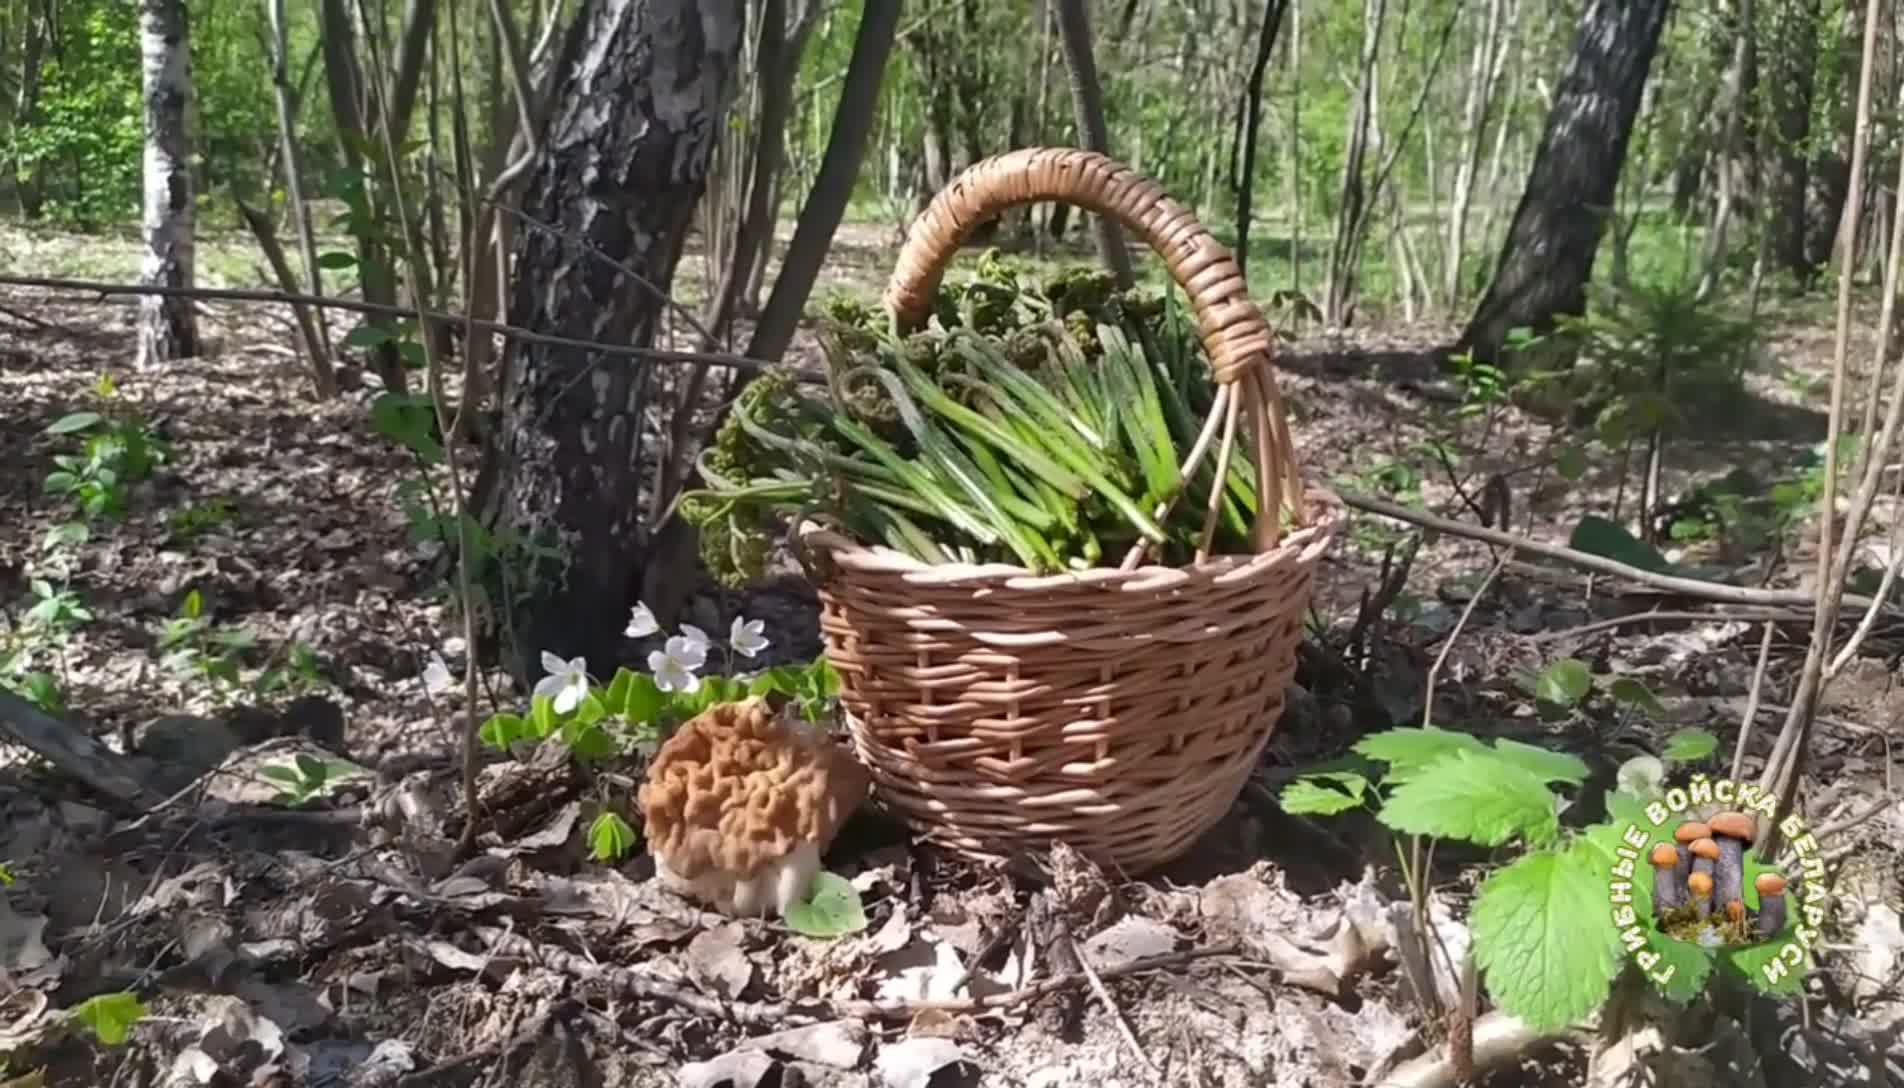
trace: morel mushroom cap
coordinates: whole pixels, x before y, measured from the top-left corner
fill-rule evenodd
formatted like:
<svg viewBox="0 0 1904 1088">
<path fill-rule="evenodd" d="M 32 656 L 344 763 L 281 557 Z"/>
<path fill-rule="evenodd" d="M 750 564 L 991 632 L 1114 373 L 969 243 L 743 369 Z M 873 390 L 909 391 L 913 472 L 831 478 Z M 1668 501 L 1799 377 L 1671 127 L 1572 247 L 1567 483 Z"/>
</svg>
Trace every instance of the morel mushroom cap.
<svg viewBox="0 0 1904 1088">
<path fill-rule="evenodd" d="M 658 877 L 669 887 L 732 915 L 758 915 L 770 909 L 782 915 L 807 895 L 825 850 L 866 793 L 871 774 L 848 752 L 815 728 L 784 723 L 764 698 L 714 706 L 681 726 L 658 750 L 638 797 Z"/>
</svg>

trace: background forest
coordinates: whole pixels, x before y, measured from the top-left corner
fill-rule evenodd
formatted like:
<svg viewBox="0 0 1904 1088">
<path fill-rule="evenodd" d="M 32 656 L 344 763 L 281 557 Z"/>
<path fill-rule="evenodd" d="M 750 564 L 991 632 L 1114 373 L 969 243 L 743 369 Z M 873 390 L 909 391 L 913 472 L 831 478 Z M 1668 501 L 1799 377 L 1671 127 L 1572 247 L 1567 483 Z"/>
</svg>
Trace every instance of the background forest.
<svg viewBox="0 0 1904 1088">
<path fill-rule="evenodd" d="M 1873 1086 L 1904 1079 L 1904 6 L 1894 0 L 0 0 L 0 1085 L 1135 1084 Z M 977 163 L 1033 147 L 1083 148 L 1158 182 L 1231 252 L 1272 327 L 1294 468 L 1347 512 L 1316 561 L 1273 734 L 1194 849 L 1134 876 L 1067 847 L 975 863 L 882 806 L 849 807 L 809 893 L 768 921 L 722 917 L 673 895 L 661 766 L 753 695 L 780 715 L 845 730 L 845 621 L 786 529 L 735 512 L 754 493 L 796 491 L 809 512 L 829 499 L 744 461 L 787 389 L 824 387 L 841 430 L 840 355 L 872 350 L 904 246 Z M 1059 202 L 1017 206 L 968 227 L 930 313 L 1007 345 L 1027 313 L 1097 336 L 1172 291 L 1168 265 L 1130 228 Z M 1759 814 L 1745 861 L 1729 854 L 1744 934 L 1805 935 L 1783 945 L 1669 940 L 1678 902 L 1622 833 L 1673 815 L 1713 817 L 1712 781 Z M 975 460 L 1023 556 L 1089 538 L 1096 514 L 1011 500 L 1076 469 L 1077 460 Z M 943 711 L 959 666 L 931 661 L 924 589 L 891 608 L 908 713 Z M 1219 406 L 1194 360 L 1169 370 L 1144 325 L 1127 389 L 1134 403 Z M 933 512 L 933 463 L 959 463 L 914 432 L 855 486 L 919 485 L 907 510 Z M 973 747 L 1003 746 L 961 804 L 1021 787 L 1040 759 L 982 720 Z M 1098 839 L 1123 836 L 1115 802 L 1044 801 L 998 818 L 1053 827 L 1068 804 Z"/>
</svg>

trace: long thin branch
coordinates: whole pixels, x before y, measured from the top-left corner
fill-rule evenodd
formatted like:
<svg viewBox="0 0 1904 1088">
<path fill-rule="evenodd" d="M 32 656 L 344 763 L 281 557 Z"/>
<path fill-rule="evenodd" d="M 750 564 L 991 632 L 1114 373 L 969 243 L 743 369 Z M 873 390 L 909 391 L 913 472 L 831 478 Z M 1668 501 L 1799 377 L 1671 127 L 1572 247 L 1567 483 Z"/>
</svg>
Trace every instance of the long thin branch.
<svg viewBox="0 0 1904 1088">
<path fill-rule="evenodd" d="M 46 277 L 0 275 L 0 285 L 97 293 L 102 296 L 125 295 L 180 295 L 200 300 L 310 306 L 405 319 L 414 318 L 420 313 L 428 321 L 463 326 L 523 342 L 581 349 L 604 355 L 638 358 L 668 364 L 713 364 L 748 372 L 764 371 L 771 364 L 731 353 L 682 351 L 606 343 L 542 333 L 502 323 L 473 319 L 469 316 L 327 296 L 293 294 L 274 290 L 147 285 Z"/>
<path fill-rule="evenodd" d="M 1689 597 L 1720 602 L 1770 606 L 1811 607 L 1816 606 L 1815 594 L 1807 591 L 1768 590 L 1734 586 L 1654 572 L 1561 545 L 1537 541 L 1500 530 L 1485 528 L 1427 513 L 1369 497 L 1338 491 L 1338 495 L 1348 506 L 1456 536 L 1510 548 L 1596 573 L 1609 575 Z M 1869 598 L 1847 594 L 1843 598 L 1844 604 L 1869 608 L 1875 603 Z M 1887 613 L 1904 619 L 1904 608 L 1885 608 Z"/>
</svg>

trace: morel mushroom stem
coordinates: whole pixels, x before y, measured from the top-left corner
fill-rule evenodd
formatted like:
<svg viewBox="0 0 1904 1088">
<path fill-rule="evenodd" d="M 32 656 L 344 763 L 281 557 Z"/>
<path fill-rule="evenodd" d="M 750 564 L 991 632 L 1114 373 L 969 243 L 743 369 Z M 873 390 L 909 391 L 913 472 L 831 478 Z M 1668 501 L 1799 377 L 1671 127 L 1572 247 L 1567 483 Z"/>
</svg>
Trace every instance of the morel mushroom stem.
<svg viewBox="0 0 1904 1088">
<path fill-rule="evenodd" d="M 1688 888 L 1699 918 L 1704 919 L 1710 911 L 1713 882 L 1711 876 L 1707 873 L 1695 871 L 1688 878 Z"/>
<path fill-rule="evenodd" d="M 1755 887 L 1759 895 L 1761 905 L 1757 917 L 1757 934 L 1759 941 L 1770 940 L 1784 929 L 1787 907 L 1785 897 L 1787 885 L 1785 878 L 1776 873 L 1764 872 L 1756 878 Z"/>
<path fill-rule="evenodd" d="M 1743 911 L 1743 851 L 1756 835 L 1755 821 L 1748 813 L 1734 811 L 1719 814 L 1712 819 L 1709 825 L 1720 855 L 1715 864 L 1714 873 L 1716 902 L 1724 904 L 1730 917 L 1733 902 L 1739 903 L 1740 917 Z"/>
<path fill-rule="evenodd" d="M 1683 884 L 1674 877 L 1679 858 L 1678 851 L 1673 844 L 1661 843 L 1654 848 L 1650 859 L 1655 870 L 1653 905 L 1655 918 L 1663 918 L 1666 914 L 1684 903 Z"/>
<path fill-rule="evenodd" d="M 1704 822 L 1689 821 L 1681 824 L 1676 830 L 1675 836 L 1678 858 L 1675 874 L 1678 885 L 1684 888 L 1687 877 L 1691 874 L 1693 857 L 1691 851 L 1692 844 L 1698 840 L 1710 837 L 1710 830 Z"/>
</svg>

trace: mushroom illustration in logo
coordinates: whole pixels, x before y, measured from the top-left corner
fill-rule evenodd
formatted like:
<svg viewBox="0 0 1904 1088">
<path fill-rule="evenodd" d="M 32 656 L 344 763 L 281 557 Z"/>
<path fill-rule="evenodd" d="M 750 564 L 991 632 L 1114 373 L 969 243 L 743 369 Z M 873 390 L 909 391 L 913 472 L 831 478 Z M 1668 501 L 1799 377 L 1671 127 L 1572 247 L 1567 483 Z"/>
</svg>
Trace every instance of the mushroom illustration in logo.
<svg viewBox="0 0 1904 1088">
<path fill-rule="evenodd" d="M 1757 911 L 1749 910 L 1745 901 L 1745 849 L 1756 837 L 1757 823 L 1748 812 L 1721 812 L 1707 821 L 1687 820 L 1676 827 L 1672 841 L 1655 844 L 1648 858 L 1654 871 L 1653 908 L 1658 927 L 1677 940 L 1709 946 L 1747 944 L 1771 940 L 1783 929 L 1787 918 L 1787 879 L 1777 872 L 1763 871 L 1752 882 L 1760 903 Z"/>
</svg>

